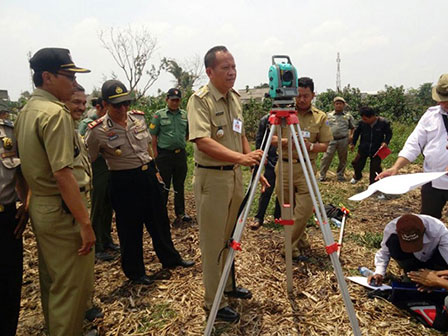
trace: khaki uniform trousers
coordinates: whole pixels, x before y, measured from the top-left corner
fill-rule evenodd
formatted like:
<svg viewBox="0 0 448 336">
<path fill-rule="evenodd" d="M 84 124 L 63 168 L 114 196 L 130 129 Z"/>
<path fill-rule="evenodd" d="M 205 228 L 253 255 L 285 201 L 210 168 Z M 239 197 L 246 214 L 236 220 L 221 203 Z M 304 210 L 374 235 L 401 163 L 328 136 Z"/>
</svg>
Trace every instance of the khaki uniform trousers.
<svg viewBox="0 0 448 336">
<path fill-rule="evenodd" d="M 194 189 L 200 234 L 200 245 L 202 258 L 203 280 L 205 288 L 205 304 L 206 308 L 210 309 L 213 303 L 227 255 L 227 249 L 221 252 L 230 238 L 237 219 L 238 211 L 244 197 L 242 176 L 241 169 L 237 168 L 233 170 L 225 171 L 210 169 L 196 167 L 194 173 Z M 229 276 L 226 286 L 225 291 L 232 291 L 232 277 Z M 227 299 L 223 296 L 219 309 L 228 306 Z"/>
<path fill-rule="evenodd" d="M 73 216 L 65 212 L 62 207 L 62 198 L 58 196 L 38 196 L 32 195 L 30 202 L 30 215 L 34 232 L 36 236 L 39 256 L 39 271 L 42 306 L 48 331 L 50 336 L 79 336 L 82 332 L 82 325 L 88 302 L 92 295 L 94 279 L 94 250 L 86 256 L 79 256 L 78 251 L 82 243 L 79 224 L 75 222 Z M 81 193 L 86 203 L 85 193 Z"/>
<path fill-rule="evenodd" d="M 305 230 L 308 219 L 312 216 L 313 210 L 313 205 L 303 172 L 302 168 L 300 163 L 293 163 L 293 185 L 294 191 L 293 195 L 294 199 L 293 201 L 294 207 L 293 215 L 294 223 L 292 230 L 292 239 L 293 257 L 300 256 L 299 248 L 305 248 L 309 247 L 308 237 Z M 289 205 L 289 194 L 288 187 L 289 189 L 288 172 L 288 162 L 283 162 L 282 184 L 280 181 L 279 164 L 276 165 L 276 193 L 279 200 L 280 201 L 281 188 L 283 187 L 284 193 L 284 202 Z M 316 162 L 312 161 L 313 172 L 316 168 L 315 163 Z"/>
<path fill-rule="evenodd" d="M 347 165 L 348 143 L 348 137 L 342 139 L 330 141 L 328 148 L 323 157 L 321 162 L 320 173 L 320 177 L 325 178 L 328 170 L 333 159 L 335 153 L 337 150 L 339 162 L 337 169 L 337 175 L 338 179 L 345 179 L 345 170 Z"/>
</svg>

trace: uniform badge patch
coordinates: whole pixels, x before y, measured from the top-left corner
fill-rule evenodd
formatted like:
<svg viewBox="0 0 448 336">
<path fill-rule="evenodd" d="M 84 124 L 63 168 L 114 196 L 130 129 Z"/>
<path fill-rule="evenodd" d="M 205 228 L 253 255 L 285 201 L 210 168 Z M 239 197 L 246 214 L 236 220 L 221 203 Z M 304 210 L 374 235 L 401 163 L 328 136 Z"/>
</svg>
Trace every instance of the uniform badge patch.
<svg viewBox="0 0 448 336">
<path fill-rule="evenodd" d="M 5 137 L 2 139 L 3 147 L 7 150 L 8 150 L 12 149 L 13 145 L 12 139 L 7 137 Z"/>
</svg>

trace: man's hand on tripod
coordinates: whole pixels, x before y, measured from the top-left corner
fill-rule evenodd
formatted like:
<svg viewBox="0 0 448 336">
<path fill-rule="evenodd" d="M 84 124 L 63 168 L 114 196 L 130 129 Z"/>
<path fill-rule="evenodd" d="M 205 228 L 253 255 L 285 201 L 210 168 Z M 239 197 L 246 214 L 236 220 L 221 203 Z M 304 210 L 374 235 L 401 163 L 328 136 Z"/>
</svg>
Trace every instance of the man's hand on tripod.
<svg viewBox="0 0 448 336">
<path fill-rule="evenodd" d="M 241 154 L 241 155 L 237 163 L 244 166 L 249 166 L 258 165 L 260 161 L 263 154 L 262 150 L 259 149 L 245 154 Z"/>
</svg>

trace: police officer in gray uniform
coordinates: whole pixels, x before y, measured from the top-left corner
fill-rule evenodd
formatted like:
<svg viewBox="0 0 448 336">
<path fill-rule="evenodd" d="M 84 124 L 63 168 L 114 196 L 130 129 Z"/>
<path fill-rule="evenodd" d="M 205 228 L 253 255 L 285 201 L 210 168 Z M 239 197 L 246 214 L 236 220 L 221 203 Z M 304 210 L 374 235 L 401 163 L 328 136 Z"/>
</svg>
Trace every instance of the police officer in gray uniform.
<svg viewBox="0 0 448 336">
<path fill-rule="evenodd" d="M 17 211 L 16 206 L 17 197 L 16 188 L 22 201 L 26 201 L 27 185 L 20 171 L 20 161 L 17 155 L 17 148 L 13 130 L 13 123 L 9 120 L 5 118 L 9 112 L 6 102 L 0 101 L 0 214 L 0 296 L 1 300 L 0 307 L 0 335 L 15 335 L 16 331 L 19 314 L 23 268 L 23 248 L 21 235 L 28 219 L 23 203 Z"/>
<path fill-rule="evenodd" d="M 183 260 L 175 248 L 171 238 L 169 218 L 161 194 L 161 187 L 156 175 L 157 171 L 154 163 L 148 152 L 150 137 L 143 112 L 134 110 L 127 112 L 132 98 L 124 84 L 117 80 L 107 80 L 102 87 L 103 106 L 108 110 L 106 115 L 89 124 L 86 136 L 86 140 L 91 161 L 95 162 L 100 152 L 105 159 L 111 174 L 111 202 L 116 214 L 117 229 L 120 242 L 122 266 L 124 273 L 133 283 L 147 285 L 151 284 L 152 280 L 146 275 L 143 259 L 143 250 L 142 237 L 144 224 L 151 235 L 155 251 L 164 269 L 178 266 L 187 267 L 193 266 L 195 262 Z"/>
</svg>

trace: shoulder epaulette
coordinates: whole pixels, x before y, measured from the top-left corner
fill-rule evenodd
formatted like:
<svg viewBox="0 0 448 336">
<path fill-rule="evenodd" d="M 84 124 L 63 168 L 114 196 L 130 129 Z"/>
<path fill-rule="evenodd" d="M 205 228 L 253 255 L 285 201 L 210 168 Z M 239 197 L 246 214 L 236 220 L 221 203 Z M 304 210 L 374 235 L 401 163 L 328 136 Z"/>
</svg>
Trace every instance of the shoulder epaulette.
<svg viewBox="0 0 448 336">
<path fill-rule="evenodd" d="M 231 91 L 236 94 L 236 95 L 240 97 L 241 96 L 238 91 L 237 91 L 233 88 L 231 88 Z"/>
<path fill-rule="evenodd" d="M 202 87 L 194 93 L 194 95 L 199 97 L 202 98 L 206 95 L 209 91 L 207 87 L 208 86 L 204 86 Z"/>
<path fill-rule="evenodd" d="M 141 111 L 137 110 L 131 110 L 130 113 L 132 114 L 141 115 L 145 115 L 145 113 Z"/>
<path fill-rule="evenodd" d="M 0 119 L 0 125 L 5 126 L 7 126 L 13 128 L 14 126 L 13 122 L 7 119 Z"/>
<path fill-rule="evenodd" d="M 311 107 L 312 112 L 325 114 L 326 113 L 320 110 L 314 106 Z"/>
<path fill-rule="evenodd" d="M 94 128 L 103 122 L 104 118 L 104 116 L 102 117 L 97 119 L 93 121 L 88 124 L 89 129 L 93 129 Z"/>
</svg>

